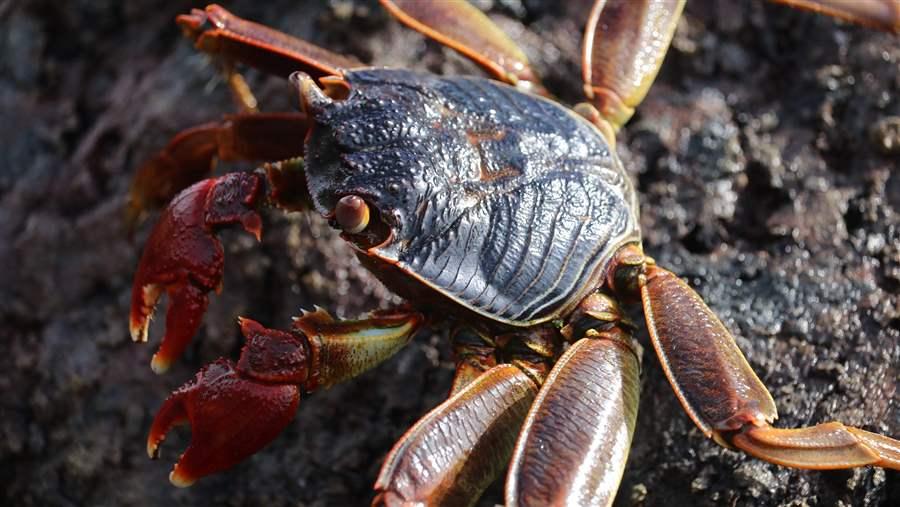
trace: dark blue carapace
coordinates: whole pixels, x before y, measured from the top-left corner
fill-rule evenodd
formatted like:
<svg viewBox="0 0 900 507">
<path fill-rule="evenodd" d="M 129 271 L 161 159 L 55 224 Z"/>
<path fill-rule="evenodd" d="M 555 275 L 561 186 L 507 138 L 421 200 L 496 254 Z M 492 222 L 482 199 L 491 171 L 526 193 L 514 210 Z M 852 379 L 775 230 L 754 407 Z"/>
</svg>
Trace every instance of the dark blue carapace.
<svg viewBox="0 0 900 507">
<path fill-rule="evenodd" d="M 629 179 L 601 133 L 582 117 L 555 103 L 487 79 L 437 76 L 400 70 L 372 69 L 344 73 L 351 90 L 346 100 L 314 101 L 309 107 L 315 122 L 306 151 L 309 189 L 318 212 L 330 214 L 341 197 L 354 194 L 366 200 L 389 230 L 387 240 L 368 249 L 369 254 L 393 264 L 467 308 L 496 321 L 514 325 L 530 325 L 561 317 L 598 284 L 612 255 L 623 244 L 639 240 L 636 199 Z"/>
</svg>

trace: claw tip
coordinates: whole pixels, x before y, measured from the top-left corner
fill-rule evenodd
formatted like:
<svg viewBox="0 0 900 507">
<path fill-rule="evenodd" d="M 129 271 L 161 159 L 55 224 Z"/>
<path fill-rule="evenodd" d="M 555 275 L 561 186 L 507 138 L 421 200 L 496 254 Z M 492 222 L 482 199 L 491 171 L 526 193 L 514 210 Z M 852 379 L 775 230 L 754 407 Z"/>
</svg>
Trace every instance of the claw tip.
<svg viewBox="0 0 900 507">
<path fill-rule="evenodd" d="M 151 363 L 151 369 L 157 374 L 162 374 L 166 372 L 169 368 L 172 362 L 163 358 L 158 353 L 153 356 Z"/>
<path fill-rule="evenodd" d="M 170 473 L 169 478 L 170 482 L 175 486 L 181 488 L 185 488 L 191 486 L 196 480 L 196 479 L 185 476 L 177 465 Z"/>
<path fill-rule="evenodd" d="M 133 341 L 138 342 L 146 342 L 148 338 L 149 325 L 155 309 L 156 304 L 162 292 L 162 288 L 157 284 L 149 284 L 141 286 L 138 292 L 133 293 L 131 310 L 129 323 L 130 333 Z"/>
<path fill-rule="evenodd" d="M 260 217 L 254 210 L 242 216 L 241 219 L 242 224 L 245 230 L 256 238 L 257 242 L 261 242 L 262 226 L 262 222 Z"/>
<path fill-rule="evenodd" d="M 147 342 L 147 326 L 142 323 L 131 320 L 129 328 L 131 337 L 134 342 Z"/>
<path fill-rule="evenodd" d="M 152 459 L 157 459 L 159 456 L 159 448 L 158 443 L 154 442 L 152 439 L 148 439 L 146 450 L 149 458 Z"/>
<path fill-rule="evenodd" d="M 238 316 L 238 323 L 246 337 L 246 335 L 255 331 L 257 332 L 264 327 L 258 322 L 252 319 L 242 316 Z"/>
</svg>

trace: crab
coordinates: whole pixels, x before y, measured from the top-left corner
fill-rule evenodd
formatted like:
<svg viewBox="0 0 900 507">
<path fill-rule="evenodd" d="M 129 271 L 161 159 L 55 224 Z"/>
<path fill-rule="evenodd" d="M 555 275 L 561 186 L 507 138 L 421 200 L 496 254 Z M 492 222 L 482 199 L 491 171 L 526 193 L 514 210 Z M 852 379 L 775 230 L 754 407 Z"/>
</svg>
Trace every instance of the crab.
<svg viewBox="0 0 900 507">
<path fill-rule="evenodd" d="M 224 254 L 216 232 L 233 224 L 260 238 L 262 207 L 319 212 L 339 231 L 362 265 L 408 303 L 355 320 L 336 319 L 323 309 L 303 312 L 287 330 L 270 329 L 249 318 L 238 319 L 245 343 L 238 360 L 218 359 L 164 401 L 148 432 L 147 451 L 154 458 L 172 426 L 189 422 L 192 441 L 169 475 L 174 486 L 188 486 L 202 477 L 225 470 L 265 447 L 292 421 L 302 394 L 345 381 L 391 357 L 425 326 L 447 326 L 457 365 L 449 397 L 408 430 L 387 455 L 375 485 L 375 504 L 471 504 L 506 470 L 506 505 L 608 505 L 613 501 L 625 466 L 637 416 L 641 352 L 627 308 L 641 306 L 652 345 L 683 409 L 703 434 L 719 444 L 786 467 L 832 469 L 872 466 L 900 469 L 900 441 L 834 421 L 797 429 L 773 428 L 777 413 L 773 398 L 751 368 L 727 329 L 690 286 L 642 252 L 636 193 L 615 151 L 615 135 L 647 93 L 669 45 L 685 0 L 597 0 L 585 29 L 583 65 L 586 101 L 570 109 L 554 100 L 517 46 L 479 10 L 464 2 L 380 1 L 402 23 L 474 60 L 493 78 L 445 77 L 405 70 L 374 68 L 234 15 L 215 4 L 176 18 L 186 35 L 221 64 L 242 113 L 184 131 L 139 169 L 130 197 L 130 217 L 171 199 L 148 238 L 134 279 L 130 319 L 131 337 L 143 342 L 159 296 L 168 294 L 165 334 L 150 366 L 160 374 L 182 353 L 200 326 L 211 292 L 222 290 Z M 261 113 L 234 64 L 244 64 L 288 78 L 300 97 L 301 112 Z M 889 1 L 781 0 L 894 32 L 900 31 L 900 11 Z M 261 169 L 206 178 L 216 160 L 261 161 Z"/>
</svg>

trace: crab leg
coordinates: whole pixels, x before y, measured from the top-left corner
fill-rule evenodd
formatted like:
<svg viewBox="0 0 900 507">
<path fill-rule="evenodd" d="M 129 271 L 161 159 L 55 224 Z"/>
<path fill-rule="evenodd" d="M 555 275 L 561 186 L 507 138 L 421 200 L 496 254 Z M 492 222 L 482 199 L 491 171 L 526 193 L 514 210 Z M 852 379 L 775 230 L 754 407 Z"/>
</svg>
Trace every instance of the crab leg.
<svg viewBox="0 0 900 507">
<path fill-rule="evenodd" d="M 129 223 L 134 224 L 147 209 L 164 205 L 177 193 L 210 174 L 218 161 L 272 161 L 289 159 L 303 154 L 303 140 L 310 124 L 306 115 L 301 113 L 261 113 L 228 115 L 220 121 L 207 123 L 184 130 L 173 137 L 165 148 L 144 163 L 137 172 L 131 186 L 127 214 Z"/>
<path fill-rule="evenodd" d="M 601 124 L 601 130 L 616 132 L 631 118 L 635 109 L 645 97 L 657 74 L 669 47 L 686 0 L 596 0 L 586 25 L 583 46 L 583 75 L 586 95 L 598 112 L 600 117 L 612 129 L 607 129 Z M 823 13 L 857 23 L 900 33 L 900 4 L 895 0 L 771 0 L 778 3 Z M 591 118 L 582 105 L 579 111 Z"/>
<path fill-rule="evenodd" d="M 685 410 L 698 427 L 709 437 L 726 447 L 736 447 L 758 458 L 786 466 L 815 469 L 839 469 L 870 465 L 900 469 L 900 441 L 834 422 L 798 429 L 777 429 L 769 426 L 778 416 L 771 395 L 749 366 L 727 329 L 689 286 L 673 274 L 650 264 L 640 280 L 642 300 L 652 341 L 667 376 Z"/>
<path fill-rule="evenodd" d="M 194 9 L 188 14 L 178 16 L 176 20 L 186 35 L 193 40 L 198 49 L 212 55 L 220 57 L 227 61 L 236 61 L 269 73 L 285 77 L 296 71 L 303 71 L 317 79 L 326 76 L 341 76 L 341 70 L 363 66 L 357 59 L 337 54 L 303 40 L 265 26 L 239 18 L 220 6 L 214 4 L 207 6 L 204 10 Z"/>
<path fill-rule="evenodd" d="M 895 0 L 769 0 L 778 3 L 788 5 L 792 7 L 824 14 L 858 24 L 896 33 L 900 33 L 900 3 Z"/>
<path fill-rule="evenodd" d="M 636 419 L 639 393 L 639 361 L 625 334 L 610 333 L 583 338 L 569 348 L 558 361 L 544 383 L 528 415 L 515 449 L 506 482 L 506 506 L 583 505 L 612 505 L 626 462 Z"/>
<path fill-rule="evenodd" d="M 560 333 L 569 340 L 578 339 L 556 363 L 544 382 L 519 436 L 506 481 L 506 505 L 609 505 L 613 502 L 626 462 L 637 414 L 639 390 L 640 352 L 631 335 L 632 326 L 614 298 L 602 290 L 587 296 L 569 317 Z M 627 250 L 618 262 L 626 262 L 633 250 Z"/>
<path fill-rule="evenodd" d="M 176 486 L 187 487 L 201 477 L 227 469 L 258 451 L 272 441 L 291 421 L 299 403 L 301 390 L 312 391 L 350 378 L 384 361 L 405 345 L 424 320 L 420 314 L 405 311 L 381 312 L 367 319 L 356 321 L 335 321 L 322 309 L 297 318 L 290 332 L 268 329 L 250 319 L 239 319 L 246 342 L 238 362 L 220 359 L 204 367 L 194 379 L 172 393 L 157 413 L 148 436 L 147 451 L 151 458 L 159 457 L 159 446 L 173 425 L 189 423 L 192 430 L 191 443 L 172 470 L 170 480 Z"/>
<path fill-rule="evenodd" d="M 263 224 L 257 211 L 268 199 L 290 208 L 303 198 L 290 190 L 294 187 L 304 188 L 299 158 L 283 163 L 270 165 L 268 177 L 257 173 L 232 173 L 198 182 L 180 193 L 164 211 L 148 238 L 133 281 L 130 318 L 130 330 L 134 341 L 146 341 L 149 322 L 159 297 L 165 291 L 169 297 L 165 336 L 151 363 L 152 368 L 159 373 L 165 371 L 173 360 L 181 354 L 197 330 L 208 303 L 208 292 L 221 289 L 224 264 L 223 248 L 214 234 L 223 227 L 237 223 L 259 240 Z"/>
<path fill-rule="evenodd" d="M 175 136 L 164 150 L 149 160 L 140 168 L 132 186 L 127 216 L 128 222 L 132 225 L 147 208 L 167 202 L 174 194 L 212 171 L 215 160 L 259 160 L 268 161 L 288 159 L 302 154 L 302 144 L 308 125 L 304 115 L 293 113 L 251 114 L 257 108 L 252 93 L 233 68 L 235 62 L 240 62 L 270 73 L 286 77 L 295 71 L 303 71 L 333 86 L 340 86 L 341 69 L 358 67 L 363 64 L 352 58 L 342 56 L 270 28 L 239 18 L 217 5 L 208 5 L 205 10 L 194 9 L 191 13 L 177 17 L 177 22 L 200 50 L 216 57 L 222 62 L 232 91 L 245 112 L 186 130 Z"/>
<path fill-rule="evenodd" d="M 583 46 L 583 78 L 587 97 L 615 132 L 629 120 L 638 104 L 643 100 L 655 78 L 668 49 L 686 0 L 596 0 L 586 25 Z"/>
<path fill-rule="evenodd" d="M 423 2 L 419 0 L 380 0 L 381 4 L 402 23 L 445 46 L 452 48 L 479 65 L 497 79 L 541 94 L 547 93 L 523 52 L 512 40 L 481 11 L 464 0 L 446 0 L 439 2 Z"/>
<path fill-rule="evenodd" d="M 509 364 L 502 364 L 490 368 L 423 417 L 399 440 L 387 457 L 375 485 L 377 495 L 373 505 L 473 505 L 483 492 L 506 467 L 515 442 L 516 431 L 521 424 L 537 391 L 536 382 L 519 368 Z"/>
<path fill-rule="evenodd" d="M 456 358 L 456 373 L 449 398 L 421 419 L 397 442 L 385 461 L 376 484 L 377 495 L 373 504 L 396 505 L 472 505 L 507 466 L 518 431 L 556 352 L 554 344 L 559 340 L 559 333 L 553 328 L 535 329 L 492 336 L 467 327 L 459 327 L 452 332 L 453 347 Z M 497 365 L 498 352 L 508 359 L 509 363 Z"/>
<path fill-rule="evenodd" d="M 496 352 L 496 346 L 485 337 L 480 335 L 472 329 L 462 328 L 454 331 L 451 338 L 454 356 L 456 361 L 454 377 L 450 392 L 451 397 L 463 389 L 489 369 L 497 365 Z"/>
</svg>

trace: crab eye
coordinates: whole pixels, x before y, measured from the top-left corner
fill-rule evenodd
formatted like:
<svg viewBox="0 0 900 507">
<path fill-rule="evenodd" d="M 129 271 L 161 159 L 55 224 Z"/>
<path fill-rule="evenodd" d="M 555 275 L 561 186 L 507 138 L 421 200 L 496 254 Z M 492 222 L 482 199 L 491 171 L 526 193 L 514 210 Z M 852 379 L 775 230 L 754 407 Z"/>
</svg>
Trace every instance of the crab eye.
<svg viewBox="0 0 900 507">
<path fill-rule="evenodd" d="M 338 202 L 335 209 L 335 218 L 342 230 L 350 234 L 356 234 L 361 232 L 368 226 L 370 215 L 369 207 L 363 199 L 354 195 L 349 195 L 341 198 Z"/>
</svg>

